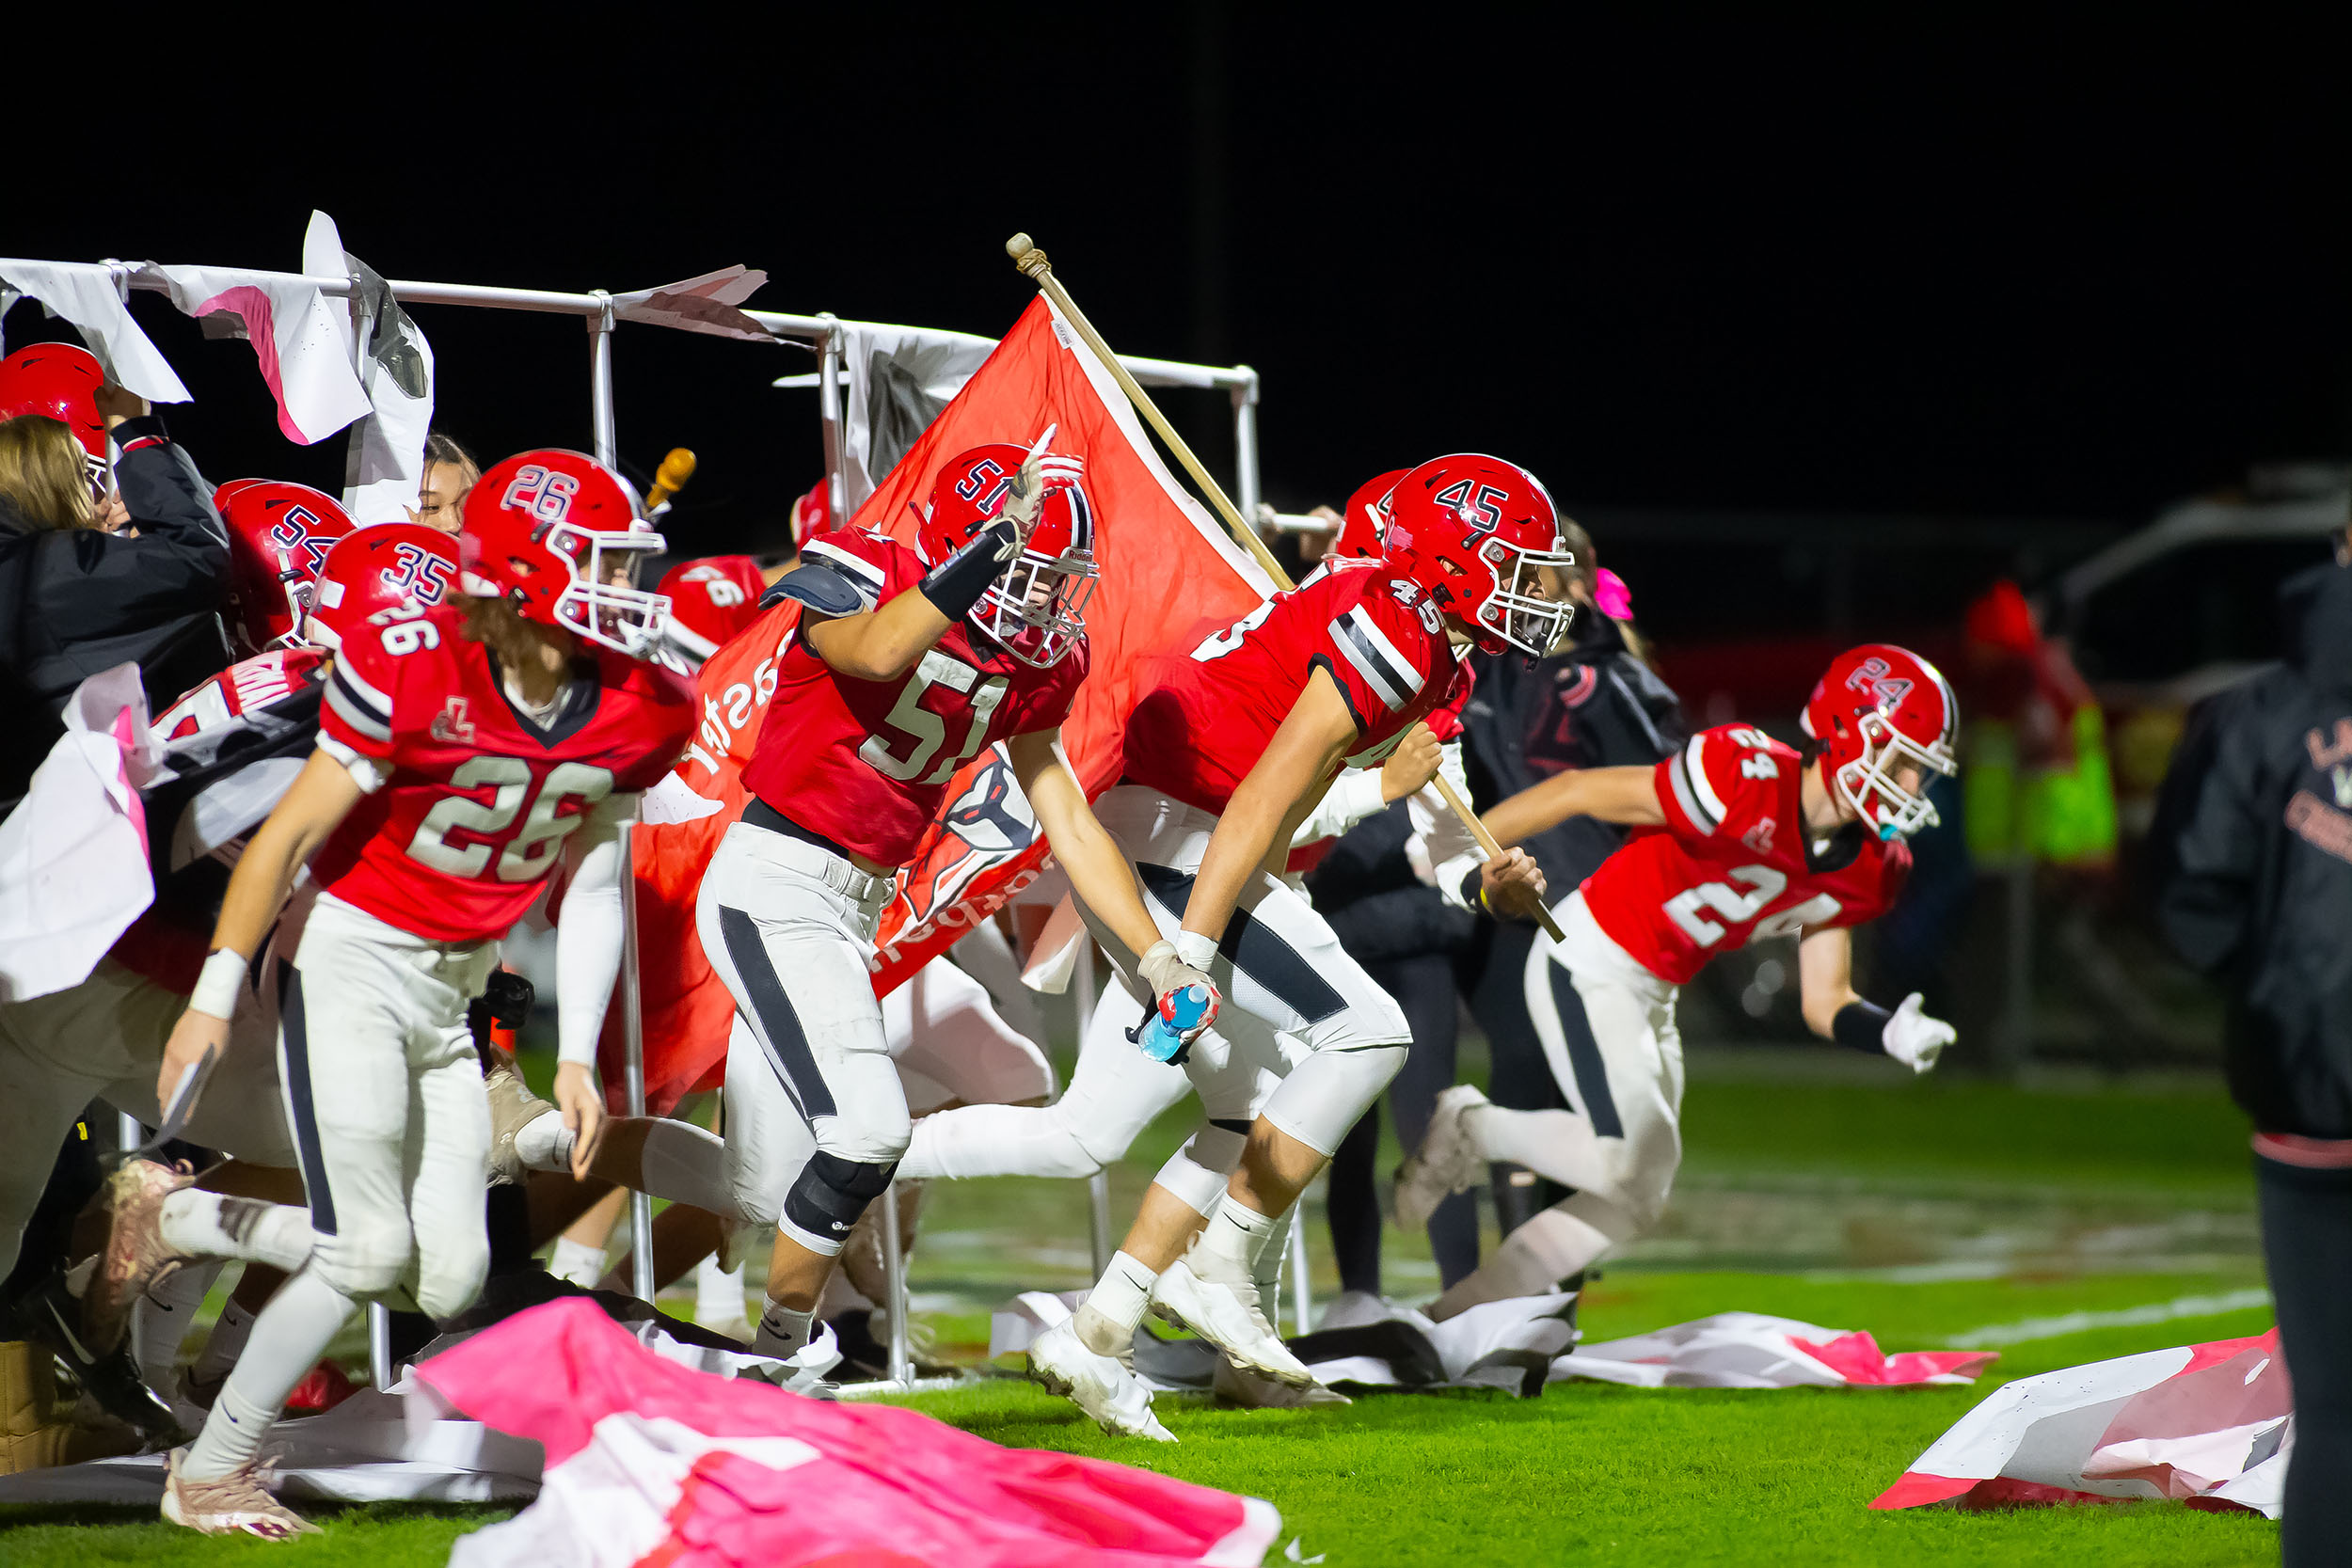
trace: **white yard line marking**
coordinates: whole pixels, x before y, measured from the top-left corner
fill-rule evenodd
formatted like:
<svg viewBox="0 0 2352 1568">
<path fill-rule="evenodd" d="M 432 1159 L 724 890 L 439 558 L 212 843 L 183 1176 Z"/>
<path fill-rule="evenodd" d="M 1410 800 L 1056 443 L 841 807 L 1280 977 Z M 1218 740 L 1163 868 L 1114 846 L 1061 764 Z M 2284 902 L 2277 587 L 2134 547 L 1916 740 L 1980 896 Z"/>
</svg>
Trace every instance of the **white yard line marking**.
<svg viewBox="0 0 2352 1568">
<path fill-rule="evenodd" d="M 2169 1302 L 2105 1311 L 2080 1311 L 1986 1326 L 1949 1338 L 1947 1344 L 1955 1349 L 1991 1348 L 2049 1338 L 2103 1328 L 2149 1325 L 2179 1319 L 2202 1317 L 2268 1307 L 2272 1298 L 2265 1289 L 2249 1289 L 2222 1293 L 2181 1297 Z"/>
</svg>

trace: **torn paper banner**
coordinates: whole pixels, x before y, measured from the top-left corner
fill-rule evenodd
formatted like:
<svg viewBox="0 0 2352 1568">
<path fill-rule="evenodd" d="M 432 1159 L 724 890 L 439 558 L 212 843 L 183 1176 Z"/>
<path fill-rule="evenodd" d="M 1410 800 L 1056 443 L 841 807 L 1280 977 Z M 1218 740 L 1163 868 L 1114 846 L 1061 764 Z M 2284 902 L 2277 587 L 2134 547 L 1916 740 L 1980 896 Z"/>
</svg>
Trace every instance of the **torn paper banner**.
<svg viewBox="0 0 2352 1568">
<path fill-rule="evenodd" d="M 2278 1518 L 2293 1436 L 2291 1388 L 2275 1330 L 2263 1336 L 2160 1350 L 2022 1379 L 1995 1391 L 1927 1449 L 1870 1507 L 1884 1510 L 1947 1502 L 1965 1508 L 2170 1498 L 2207 1508 L 2244 1508 Z"/>
<path fill-rule="evenodd" d="M 1552 1365 L 1552 1380 L 1579 1377 L 1651 1387 L 1713 1387 L 1880 1386 L 1927 1384 L 1965 1385 L 1997 1355 L 1992 1352 L 1913 1352 L 1885 1355 L 1868 1333 L 1847 1332 L 1756 1313 L 1728 1312 L 1636 1337 L 1584 1345 Z"/>
<path fill-rule="evenodd" d="M 250 341 L 278 405 L 280 431 L 296 444 L 313 444 L 371 413 L 371 404 L 353 367 L 353 339 L 348 304 L 301 277 L 238 269 L 148 263 L 140 276 L 163 280 L 175 308 L 202 321 L 208 336 L 235 336 Z"/>
<path fill-rule="evenodd" d="M 548 1463 L 539 1502 L 514 1518 L 461 1538 L 452 1554 L 453 1568 L 503 1568 L 561 1562 L 579 1568 L 630 1568 L 644 1562 L 856 1562 L 928 1568 L 1168 1568 L 1184 1563 L 1258 1563 L 1279 1533 L 1279 1517 L 1270 1504 L 1127 1466 L 1072 1455 L 1004 1449 L 910 1409 L 810 1400 L 752 1382 L 700 1374 L 653 1355 L 588 1303 L 566 1299 L 531 1309 L 417 1367 L 416 1376 L 469 1417 L 544 1445 Z"/>
<path fill-rule="evenodd" d="M 738 265 L 675 283 L 612 295 L 614 319 L 670 326 L 677 329 L 772 344 L 776 340 L 756 321 L 737 309 L 767 282 L 767 273 Z"/>
<path fill-rule="evenodd" d="M 424 451 L 434 408 L 434 358 L 424 335 L 397 301 L 385 278 L 343 248 L 337 225 L 329 215 L 313 210 L 304 245 L 303 271 L 311 277 L 351 276 L 361 294 L 358 322 L 365 324 L 369 339 L 358 354 L 362 386 L 372 412 L 353 429 L 342 501 L 358 525 L 408 521 L 419 503 L 424 466 Z"/>
<path fill-rule="evenodd" d="M 103 264 L 0 260 L 0 281 L 9 293 L 40 301 L 50 315 L 72 323 L 103 368 L 109 380 L 154 403 L 187 403 L 191 396 L 163 356 L 130 315 L 115 269 Z"/>
<path fill-rule="evenodd" d="M 84 680 L 62 714 L 67 728 L 34 774 L 27 793 L 0 824 L 0 1002 L 25 1000 L 78 986 L 153 898 L 145 812 L 138 791 L 162 769 L 163 748 L 151 734 L 137 666 L 126 662 Z"/>
</svg>

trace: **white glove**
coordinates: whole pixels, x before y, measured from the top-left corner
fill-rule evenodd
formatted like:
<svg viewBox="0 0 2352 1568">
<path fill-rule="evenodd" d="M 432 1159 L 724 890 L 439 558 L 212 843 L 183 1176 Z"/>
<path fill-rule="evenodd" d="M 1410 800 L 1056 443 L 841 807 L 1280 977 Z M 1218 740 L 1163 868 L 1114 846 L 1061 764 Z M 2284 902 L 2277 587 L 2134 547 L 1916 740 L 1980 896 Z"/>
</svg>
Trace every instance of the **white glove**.
<svg viewBox="0 0 2352 1568">
<path fill-rule="evenodd" d="M 1205 990 L 1209 1005 L 1195 1036 L 1214 1022 L 1221 999 L 1218 990 L 1207 973 L 1180 955 L 1175 942 L 1165 940 L 1155 943 L 1141 956 L 1137 963 L 1138 973 L 1152 990 L 1156 1004 L 1184 988 L 1198 985 Z"/>
<path fill-rule="evenodd" d="M 1885 1054 L 1912 1068 L 1916 1074 L 1933 1069 L 1943 1049 L 1956 1040 L 1956 1031 L 1951 1024 L 1923 1013 L 1923 992 L 1914 992 L 1891 1014 L 1882 1035 Z"/>
<path fill-rule="evenodd" d="M 1013 524 L 1020 543 L 1025 545 L 1041 514 L 1045 495 L 1053 489 L 1072 487 L 1082 481 L 1084 470 L 1083 459 L 1073 454 L 1041 453 L 1027 459 L 1011 482 L 1009 498 L 999 515 Z"/>
</svg>

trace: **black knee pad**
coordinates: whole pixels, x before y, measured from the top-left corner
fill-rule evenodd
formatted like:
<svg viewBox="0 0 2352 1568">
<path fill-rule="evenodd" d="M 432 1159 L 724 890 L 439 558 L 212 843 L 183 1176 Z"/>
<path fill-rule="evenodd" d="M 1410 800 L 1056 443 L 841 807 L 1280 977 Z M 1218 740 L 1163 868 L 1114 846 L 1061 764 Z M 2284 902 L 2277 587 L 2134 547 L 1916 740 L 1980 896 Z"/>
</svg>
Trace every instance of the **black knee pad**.
<svg viewBox="0 0 2352 1568">
<path fill-rule="evenodd" d="M 819 1149 L 814 1153 L 787 1194 L 784 1207 L 787 1221 L 811 1235 L 843 1241 L 869 1203 L 888 1189 L 898 1163 L 873 1164 L 850 1161 Z"/>
</svg>

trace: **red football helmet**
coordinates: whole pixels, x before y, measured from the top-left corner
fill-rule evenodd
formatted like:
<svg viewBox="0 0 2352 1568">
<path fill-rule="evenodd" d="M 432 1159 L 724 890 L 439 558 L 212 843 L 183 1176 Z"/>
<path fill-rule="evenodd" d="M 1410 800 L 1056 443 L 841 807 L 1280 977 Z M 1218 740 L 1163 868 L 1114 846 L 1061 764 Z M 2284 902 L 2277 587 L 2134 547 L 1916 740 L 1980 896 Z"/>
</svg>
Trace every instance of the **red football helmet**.
<svg viewBox="0 0 2352 1568">
<path fill-rule="evenodd" d="M 1453 454 L 1420 465 L 1399 479 L 1388 497 L 1387 554 L 1390 561 L 1422 585 L 1440 610 L 1451 611 L 1476 629 L 1479 647 L 1493 654 L 1509 645 L 1538 657 L 1563 647 L 1573 610 L 1566 594 L 1566 575 L 1576 562 L 1560 538 L 1555 507 L 1540 481 L 1518 466 L 1483 454 Z"/>
<path fill-rule="evenodd" d="M 656 591 L 670 600 L 670 625 L 673 635 L 683 628 L 714 651 L 759 617 L 758 602 L 767 585 L 757 562 L 750 556 L 735 555 L 705 558 L 680 563 L 664 575 Z"/>
<path fill-rule="evenodd" d="M 1329 554 L 1340 559 L 1379 560 L 1386 552 L 1384 541 L 1390 516 L 1389 506 L 1390 495 L 1409 470 L 1392 470 L 1380 475 L 1359 487 L 1349 499 Z"/>
<path fill-rule="evenodd" d="M 230 533 L 234 628 L 246 655 L 294 643 L 310 607 L 315 581 L 334 543 L 352 531 L 354 524 L 333 497 L 294 483 L 251 479 L 230 482 L 217 488 L 213 500 Z"/>
<path fill-rule="evenodd" d="M 66 343 L 40 343 L 25 347 L 0 359 L 0 420 L 36 414 L 65 422 L 84 450 L 91 483 L 103 493 L 106 476 L 108 445 L 105 426 L 96 405 L 96 393 L 105 381 L 99 360 L 85 348 Z"/>
<path fill-rule="evenodd" d="M 642 558 L 665 549 L 665 540 L 642 523 L 637 496 L 619 475 L 584 453 L 543 448 L 510 457 L 485 471 L 466 495 L 458 546 L 462 592 L 483 597 L 504 597 L 524 619 L 564 629 L 637 658 L 651 657 L 670 604 L 662 595 L 632 585 Z"/>
<path fill-rule="evenodd" d="M 987 591 L 967 618 L 1020 661 L 1039 669 L 1055 665 L 1084 634 L 1083 612 L 1099 574 L 1093 559 L 1094 523 L 1079 457 L 1047 454 L 1041 461 L 1044 492 L 1041 513 L 1023 551 Z M 1003 511 L 1014 477 L 1028 456 L 1026 448 L 999 442 L 966 451 L 938 470 L 928 512 L 918 531 L 917 552 L 930 565 L 945 562 Z"/>
<path fill-rule="evenodd" d="M 1940 820 L 1925 793 L 1928 772 L 1955 775 L 1958 707 L 1950 686 L 1931 664 L 1902 647 L 1867 643 L 1836 656 L 1815 689 L 1801 716 L 1802 731 L 1818 744 L 1822 781 L 1884 839 L 1906 835 Z M 1917 770 L 1917 790 L 1907 787 L 1895 774 L 1907 764 Z"/>
<path fill-rule="evenodd" d="M 345 636 L 369 616 L 387 609 L 411 604 L 433 608 L 445 602 L 453 589 L 458 570 L 457 553 L 451 536 L 422 524 L 377 524 L 354 531 L 333 546 L 318 576 L 300 641 L 331 650 L 339 650 Z"/>
<path fill-rule="evenodd" d="M 830 498 L 830 478 L 820 478 L 810 490 L 794 500 L 788 515 L 794 547 L 798 548 L 811 538 L 833 530 Z"/>
</svg>

